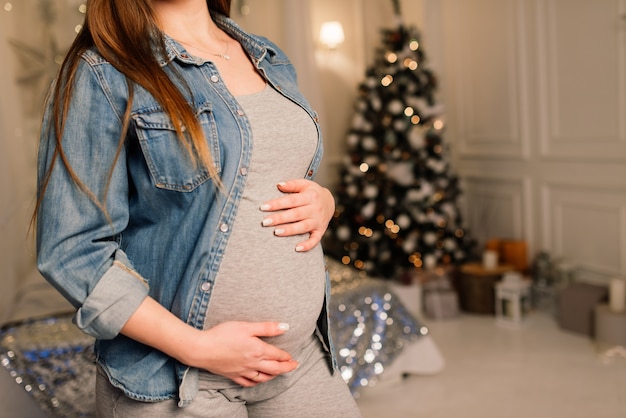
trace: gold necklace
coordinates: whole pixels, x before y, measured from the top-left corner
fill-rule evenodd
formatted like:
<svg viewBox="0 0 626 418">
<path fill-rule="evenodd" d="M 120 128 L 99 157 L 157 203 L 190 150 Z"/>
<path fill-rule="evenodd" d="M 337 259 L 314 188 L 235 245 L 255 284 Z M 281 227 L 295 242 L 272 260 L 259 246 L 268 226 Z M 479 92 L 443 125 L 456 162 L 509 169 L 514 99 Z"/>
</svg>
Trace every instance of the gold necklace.
<svg viewBox="0 0 626 418">
<path fill-rule="evenodd" d="M 183 41 L 177 41 L 185 46 L 194 48 L 203 52 L 207 52 L 211 55 L 221 58 L 225 60 L 230 60 L 231 56 L 228 53 L 230 44 L 226 41 L 226 47 L 224 52 L 220 53 L 210 52 L 202 48 L 193 45 Z"/>
<path fill-rule="evenodd" d="M 224 52 L 225 53 L 212 53 L 212 55 L 222 58 L 226 60 L 230 60 L 230 55 L 228 54 L 229 46 L 229 42 L 227 42 L 226 44 L 226 48 Z"/>
</svg>

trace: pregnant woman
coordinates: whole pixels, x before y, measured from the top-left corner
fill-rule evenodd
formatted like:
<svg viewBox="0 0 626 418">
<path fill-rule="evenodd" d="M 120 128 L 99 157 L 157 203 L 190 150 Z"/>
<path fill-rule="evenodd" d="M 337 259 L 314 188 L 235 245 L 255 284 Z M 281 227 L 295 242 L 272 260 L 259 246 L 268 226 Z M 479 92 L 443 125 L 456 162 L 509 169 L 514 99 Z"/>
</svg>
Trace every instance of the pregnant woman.
<svg viewBox="0 0 626 418">
<path fill-rule="evenodd" d="M 318 118 L 298 90 L 294 69 L 280 49 L 267 39 L 246 33 L 229 18 L 230 0 L 89 0 L 83 28 L 73 43 L 46 103 L 39 153 L 39 197 L 36 209 L 39 271 L 76 307 L 75 324 L 96 339 L 98 374 L 96 386 L 97 413 L 102 417 L 360 417 L 359 410 L 335 367 L 327 310 L 329 284 L 319 243 L 335 208 L 331 193 L 313 181 L 323 152 Z"/>
</svg>

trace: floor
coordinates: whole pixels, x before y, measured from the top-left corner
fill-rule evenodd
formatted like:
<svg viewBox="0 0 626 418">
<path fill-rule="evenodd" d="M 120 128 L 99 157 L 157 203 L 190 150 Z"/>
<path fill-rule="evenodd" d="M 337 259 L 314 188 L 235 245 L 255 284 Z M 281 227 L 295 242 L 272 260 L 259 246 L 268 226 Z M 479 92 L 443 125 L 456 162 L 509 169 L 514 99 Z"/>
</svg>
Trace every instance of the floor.
<svg viewBox="0 0 626 418">
<path fill-rule="evenodd" d="M 502 326 L 490 316 L 464 314 L 455 319 L 443 321 L 427 321 L 431 336 L 445 359 L 446 365 L 442 372 L 431 376 L 413 376 L 383 381 L 372 387 L 365 388 L 357 401 L 364 418 L 457 418 L 561 418 L 626 418 L 626 350 L 599 344 L 582 335 L 560 330 L 553 318 L 546 314 L 531 313 L 521 327 Z"/>
</svg>

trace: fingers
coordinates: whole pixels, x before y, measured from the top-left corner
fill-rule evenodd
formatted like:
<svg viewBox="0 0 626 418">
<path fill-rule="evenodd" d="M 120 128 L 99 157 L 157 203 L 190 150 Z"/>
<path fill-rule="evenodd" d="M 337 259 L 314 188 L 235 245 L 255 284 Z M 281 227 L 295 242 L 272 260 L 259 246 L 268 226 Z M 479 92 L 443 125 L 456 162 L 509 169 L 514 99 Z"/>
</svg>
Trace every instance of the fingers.
<svg viewBox="0 0 626 418">
<path fill-rule="evenodd" d="M 295 179 L 284 182 L 281 182 L 276 185 L 282 192 L 289 193 L 297 193 L 302 191 L 308 188 L 312 185 L 317 185 L 316 183 L 310 180 L 302 179 Z"/>
<path fill-rule="evenodd" d="M 273 212 L 265 217 L 262 222 L 263 226 L 282 226 L 311 219 L 313 219 L 313 207 L 308 207 L 303 205 L 301 206 L 292 206 L 291 208 L 277 212 Z"/>
<path fill-rule="evenodd" d="M 282 362 L 270 361 L 264 361 L 259 364 L 258 368 L 259 376 L 252 376 L 256 382 L 268 381 L 280 375 L 291 372 L 297 368 L 299 364 L 296 360 L 291 360 Z"/>
<path fill-rule="evenodd" d="M 266 202 L 261 206 L 261 210 L 266 211 L 274 211 L 294 208 L 307 205 L 315 204 L 319 205 L 320 196 L 324 188 L 312 181 L 303 179 L 297 179 L 286 182 L 277 183 L 277 188 L 286 195 Z"/>
<path fill-rule="evenodd" d="M 259 337 L 271 337 L 280 335 L 286 332 L 289 328 L 289 324 L 285 323 L 271 322 L 251 322 L 247 324 L 249 328 L 248 331 L 252 336 Z M 278 348 L 261 340 L 259 340 L 262 345 L 258 358 L 262 361 L 281 362 L 288 362 L 292 361 L 291 355 L 285 351 Z M 261 371 L 272 374 L 273 369 L 269 368 L 267 369 L 258 369 Z M 282 369 L 282 368 L 276 369 L 279 373 Z M 290 369 L 289 364 L 285 368 Z"/>
<path fill-rule="evenodd" d="M 259 339 L 261 346 L 258 355 L 258 359 L 254 367 L 253 373 L 242 376 L 247 380 L 256 383 L 268 381 L 279 375 L 293 371 L 298 366 L 298 362 L 292 359 L 291 355 L 287 352 L 279 348 Z M 286 323 L 268 322 L 260 322 L 256 323 L 249 323 L 251 335 L 258 337 L 270 337 L 282 334 L 288 330 L 290 326 Z"/>
<path fill-rule="evenodd" d="M 290 372 L 298 366 L 298 362 L 293 359 L 289 353 L 265 341 L 263 337 L 271 337 L 280 335 L 287 331 L 289 327 L 287 323 L 275 322 L 255 322 L 233 321 L 219 324 L 201 334 L 204 339 L 204 349 L 200 351 L 203 355 L 191 365 L 228 378 L 245 387 L 253 386 L 261 382 L 268 381 L 282 374 Z"/>
<path fill-rule="evenodd" d="M 298 244 L 295 250 L 298 252 L 304 252 L 308 251 L 312 249 L 319 244 L 323 236 L 323 232 L 319 231 L 313 231 L 307 240 Z"/>
<path fill-rule="evenodd" d="M 271 376 L 264 374 L 259 371 L 253 372 L 252 370 L 247 376 L 243 376 L 233 379 L 237 383 L 245 387 L 251 387 L 257 385 L 257 384 L 266 382 L 274 378 L 276 376 Z"/>
<path fill-rule="evenodd" d="M 295 360 L 283 361 L 273 361 L 268 360 L 257 363 L 258 365 L 245 372 L 242 372 L 240 375 L 231 377 L 231 379 L 240 385 L 246 387 L 251 387 L 261 383 L 267 382 L 283 374 L 288 373 L 294 370 L 298 367 L 299 363 Z"/>
<path fill-rule="evenodd" d="M 282 374 L 287 373 L 294 370 L 299 365 L 296 361 L 290 362 L 290 367 L 283 370 L 279 372 L 271 373 L 266 373 L 261 371 L 251 372 L 245 376 L 238 377 L 233 379 L 234 381 L 242 386 L 247 387 L 251 387 L 256 385 L 262 383 L 268 382 Z"/>
<path fill-rule="evenodd" d="M 265 212 L 271 212 L 262 220 L 262 225 L 266 227 L 274 227 L 274 235 L 282 237 L 309 234 L 309 238 L 294 247 L 297 252 L 303 252 L 311 250 L 320 242 L 335 209 L 334 199 L 329 190 L 312 181 L 303 179 L 298 179 L 280 183 L 276 186 L 283 192 L 287 194 L 279 198 L 268 201 L 262 204 L 260 209 Z"/>
<path fill-rule="evenodd" d="M 271 212 L 296 208 L 311 204 L 314 204 L 316 196 L 315 192 L 311 191 L 303 191 L 303 192 L 288 194 L 278 198 L 265 202 L 260 208 L 262 211 Z"/>
<path fill-rule="evenodd" d="M 288 373 L 294 370 L 298 367 L 299 363 L 295 360 L 283 361 L 273 361 L 267 360 L 258 363 L 256 371 L 255 369 L 242 373 L 242 375 L 232 378 L 233 381 L 245 387 L 249 387 L 257 385 L 257 384 L 267 382 L 283 374 Z"/>
<path fill-rule="evenodd" d="M 291 235 L 300 234 L 308 232 L 322 224 L 326 223 L 323 207 L 318 194 L 312 191 L 306 191 L 298 194 L 291 194 L 269 201 L 261 206 L 260 210 L 268 213 L 262 221 L 262 225 L 267 227 L 271 226 L 279 229 L 275 235 Z"/>
<path fill-rule="evenodd" d="M 248 380 L 255 383 L 253 384 L 263 383 L 271 380 L 283 373 L 275 374 L 270 374 L 259 371 L 255 372 L 257 373 L 252 373 L 252 377 L 247 377 L 247 381 Z"/>
<path fill-rule="evenodd" d="M 322 229 L 318 229 L 314 220 L 308 220 L 292 223 L 286 223 L 279 226 L 274 229 L 274 235 L 281 237 L 285 237 L 299 235 L 304 235 L 308 234 L 308 239 L 296 245 L 294 250 L 297 252 L 305 252 L 310 250 L 316 246 L 320 242 L 324 232 L 326 229 L 326 225 L 321 225 Z"/>
<path fill-rule="evenodd" d="M 289 323 L 269 322 L 251 322 L 246 324 L 250 327 L 249 332 L 253 335 L 259 337 L 271 337 L 280 335 L 284 333 L 289 330 Z"/>
<path fill-rule="evenodd" d="M 286 214 L 273 215 L 275 221 L 270 225 L 263 225 L 266 226 L 275 226 L 274 233 L 277 236 L 291 236 L 309 233 L 319 228 L 318 222 L 314 219 L 310 218 L 306 218 L 298 220 L 289 220 L 294 217 Z"/>
</svg>

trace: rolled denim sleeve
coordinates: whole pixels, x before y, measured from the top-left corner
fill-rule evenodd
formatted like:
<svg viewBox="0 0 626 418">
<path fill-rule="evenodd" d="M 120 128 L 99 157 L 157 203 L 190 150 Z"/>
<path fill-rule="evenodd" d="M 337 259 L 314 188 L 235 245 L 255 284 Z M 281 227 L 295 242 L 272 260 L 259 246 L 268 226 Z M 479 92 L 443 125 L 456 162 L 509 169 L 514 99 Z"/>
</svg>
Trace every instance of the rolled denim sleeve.
<svg viewBox="0 0 626 418">
<path fill-rule="evenodd" d="M 42 275 L 70 301 L 77 310 L 75 320 L 78 327 L 88 334 L 100 339 L 114 338 L 148 294 L 148 282 L 135 270 L 120 245 L 129 219 L 129 184 L 124 147 L 116 160 L 122 127 L 122 115 L 125 105 L 125 97 L 112 97 L 110 86 L 103 85 L 101 70 L 96 61 L 81 60 L 75 79 L 75 84 L 62 138 L 58 142 L 54 130 L 50 128 L 52 98 L 45 113 L 38 158 L 38 181 L 40 190 L 45 185 L 38 210 L 37 225 L 37 264 Z M 77 184 L 72 174 L 102 203 L 106 199 L 106 213 Z M 71 171 L 66 168 L 56 150 L 60 142 Z M 121 76 L 111 82 L 126 83 Z"/>
<path fill-rule="evenodd" d="M 75 324 L 86 333 L 101 339 L 111 339 L 117 335 L 130 316 L 134 313 L 146 296 L 147 288 L 140 276 L 121 262 L 116 260 L 113 264 L 100 279 L 81 307 L 77 310 L 74 320 Z M 129 274 L 136 279 L 129 278 Z"/>
</svg>

